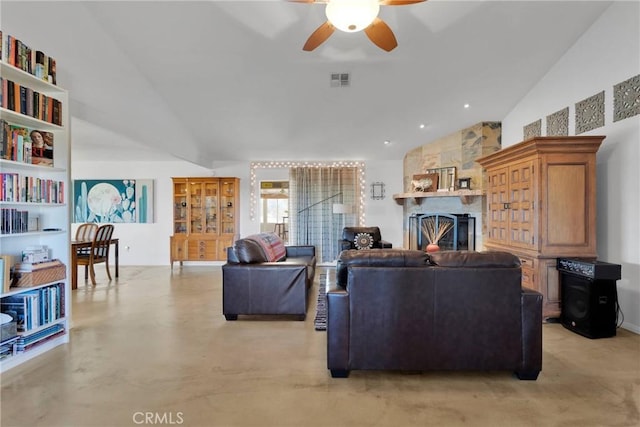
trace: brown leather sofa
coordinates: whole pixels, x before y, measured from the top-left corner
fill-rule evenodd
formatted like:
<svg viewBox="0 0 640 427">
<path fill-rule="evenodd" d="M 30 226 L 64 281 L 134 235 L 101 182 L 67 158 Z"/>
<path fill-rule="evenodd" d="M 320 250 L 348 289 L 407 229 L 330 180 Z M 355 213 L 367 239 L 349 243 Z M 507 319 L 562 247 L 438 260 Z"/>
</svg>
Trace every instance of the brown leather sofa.
<svg viewBox="0 0 640 427">
<path fill-rule="evenodd" d="M 536 380 L 542 365 L 542 294 L 521 287 L 521 269 L 518 257 L 505 252 L 474 252 L 460 251 L 442 252 L 428 255 L 421 251 L 383 249 L 374 251 L 343 251 L 339 256 L 335 282 L 328 291 L 327 348 L 328 367 L 333 377 L 348 377 L 350 370 L 407 370 L 412 371 L 443 370 L 512 371 L 522 380 Z"/>
<path fill-rule="evenodd" d="M 223 282 L 223 314 L 227 320 L 237 320 L 238 315 L 263 315 L 278 314 L 295 315 L 297 319 L 302 320 L 306 318 L 308 295 L 313 282 L 316 264 L 315 246 L 285 246 L 286 255 L 278 261 L 268 261 L 266 255 L 260 246 L 250 239 L 246 238 L 237 240 L 233 247 L 227 248 L 227 262 L 222 266 Z"/>
</svg>

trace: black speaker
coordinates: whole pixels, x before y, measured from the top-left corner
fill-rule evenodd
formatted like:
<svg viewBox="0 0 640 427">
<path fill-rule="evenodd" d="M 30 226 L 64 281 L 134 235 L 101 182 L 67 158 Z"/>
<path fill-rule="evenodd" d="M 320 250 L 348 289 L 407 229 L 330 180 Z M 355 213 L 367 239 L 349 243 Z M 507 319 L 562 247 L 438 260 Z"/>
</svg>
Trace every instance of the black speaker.
<svg viewBox="0 0 640 427">
<path fill-rule="evenodd" d="M 561 271 L 560 277 L 561 283 L 561 322 L 564 327 L 572 331 L 589 338 L 603 338 L 615 336 L 617 324 L 617 300 L 616 281 L 611 279 L 595 279 L 578 274 Z"/>
</svg>

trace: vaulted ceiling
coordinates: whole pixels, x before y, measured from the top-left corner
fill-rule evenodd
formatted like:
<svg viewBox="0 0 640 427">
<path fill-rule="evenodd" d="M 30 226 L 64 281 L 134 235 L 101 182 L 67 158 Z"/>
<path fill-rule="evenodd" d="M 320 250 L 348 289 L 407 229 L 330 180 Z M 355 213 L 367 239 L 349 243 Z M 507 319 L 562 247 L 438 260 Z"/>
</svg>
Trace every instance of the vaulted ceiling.
<svg viewBox="0 0 640 427">
<path fill-rule="evenodd" d="M 312 53 L 301 51 L 306 38 L 325 20 L 324 6 L 273 0 L 252 1 L 1 1 L 0 6 L 1 29 L 57 58 L 59 84 L 69 90 L 71 99 L 73 157 L 78 160 L 110 156 L 125 159 L 165 159 L 174 156 L 208 167 L 240 160 L 399 160 L 411 149 L 481 121 L 500 121 L 612 2 L 593 1 L 473 1 L 433 0 L 408 6 L 382 7 L 380 14 L 397 36 L 398 47 L 389 53 L 377 48 L 361 33 L 336 33 Z M 350 73 L 349 87 L 330 87 L 331 73 Z"/>
</svg>

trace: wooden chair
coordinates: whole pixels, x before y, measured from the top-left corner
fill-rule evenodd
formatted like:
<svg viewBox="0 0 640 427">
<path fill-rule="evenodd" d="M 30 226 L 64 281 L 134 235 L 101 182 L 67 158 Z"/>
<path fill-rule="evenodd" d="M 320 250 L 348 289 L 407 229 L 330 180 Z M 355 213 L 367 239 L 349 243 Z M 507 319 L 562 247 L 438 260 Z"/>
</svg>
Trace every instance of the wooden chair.
<svg viewBox="0 0 640 427">
<path fill-rule="evenodd" d="M 77 227 L 75 237 L 75 241 L 93 241 L 95 235 L 98 228 L 98 224 L 94 223 L 84 223 Z M 90 248 L 81 248 L 77 249 L 78 258 L 82 255 L 88 255 L 90 251 Z M 88 278 L 88 270 L 89 269 L 85 268 L 85 280 L 89 279 Z"/>
<path fill-rule="evenodd" d="M 112 280 L 108 264 L 109 256 L 110 243 L 114 229 L 114 226 L 110 224 L 106 224 L 98 227 L 92 242 L 91 250 L 85 254 L 78 254 L 77 265 L 85 265 L 85 281 L 87 278 L 87 273 L 90 273 L 92 284 L 96 286 L 94 264 L 105 263 L 106 270 L 109 280 Z"/>
<path fill-rule="evenodd" d="M 75 241 L 92 241 L 98 229 L 98 224 L 94 223 L 83 223 L 77 228 L 75 236 Z"/>
</svg>

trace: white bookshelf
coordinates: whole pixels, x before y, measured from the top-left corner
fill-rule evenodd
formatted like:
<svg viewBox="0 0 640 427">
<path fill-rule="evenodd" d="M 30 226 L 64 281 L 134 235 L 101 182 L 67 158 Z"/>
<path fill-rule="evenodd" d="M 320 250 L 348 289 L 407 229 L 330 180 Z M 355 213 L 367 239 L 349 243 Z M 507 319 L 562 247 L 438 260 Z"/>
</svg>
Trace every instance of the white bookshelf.
<svg viewBox="0 0 640 427">
<path fill-rule="evenodd" d="M 70 157 L 69 100 L 67 91 L 40 79 L 0 60 L 0 76 L 45 95 L 56 99 L 61 102 L 61 112 L 62 124 L 58 125 L 24 115 L 5 108 L 0 108 L 0 118 L 11 124 L 54 133 L 53 167 L 22 163 L 4 159 L 0 160 L 0 173 L 15 173 L 25 176 L 63 182 L 63 203 L 40 203 L 0 201 L 0 208 L 15 208 L 22 211 L 28 211 L 30 216 L 39 216 L 39 230 L 21 233 L 7 234 L 0 234 L 0 255 L 12 255 L 17 263 L 21 258 L 22 250 L 29 246 L 45 245 L 49 248 L 51 257 L 61 260 L 66 266 L 66 279 L 28 288 L 19 288 L 13 287 L 7 292 L 0 288 L 0 299 L 9 297 L 62 282 L 64 291 L 61 304 L 64 308 L 64 316 L 28 331 L 19 333 L 25 336 L 40 332 L 48 326 L 61 325 L 64 329 L 64 333 L 21 352 L 7 357 L 0 360 L 0 372 L 6 371 L 69 341 L 69 334 L 71 314 L 70 263 L 70 217 L 71 207 Z M 44 229 L 54 229 L 54 231 L 44 231 Z"/>
</svg>

